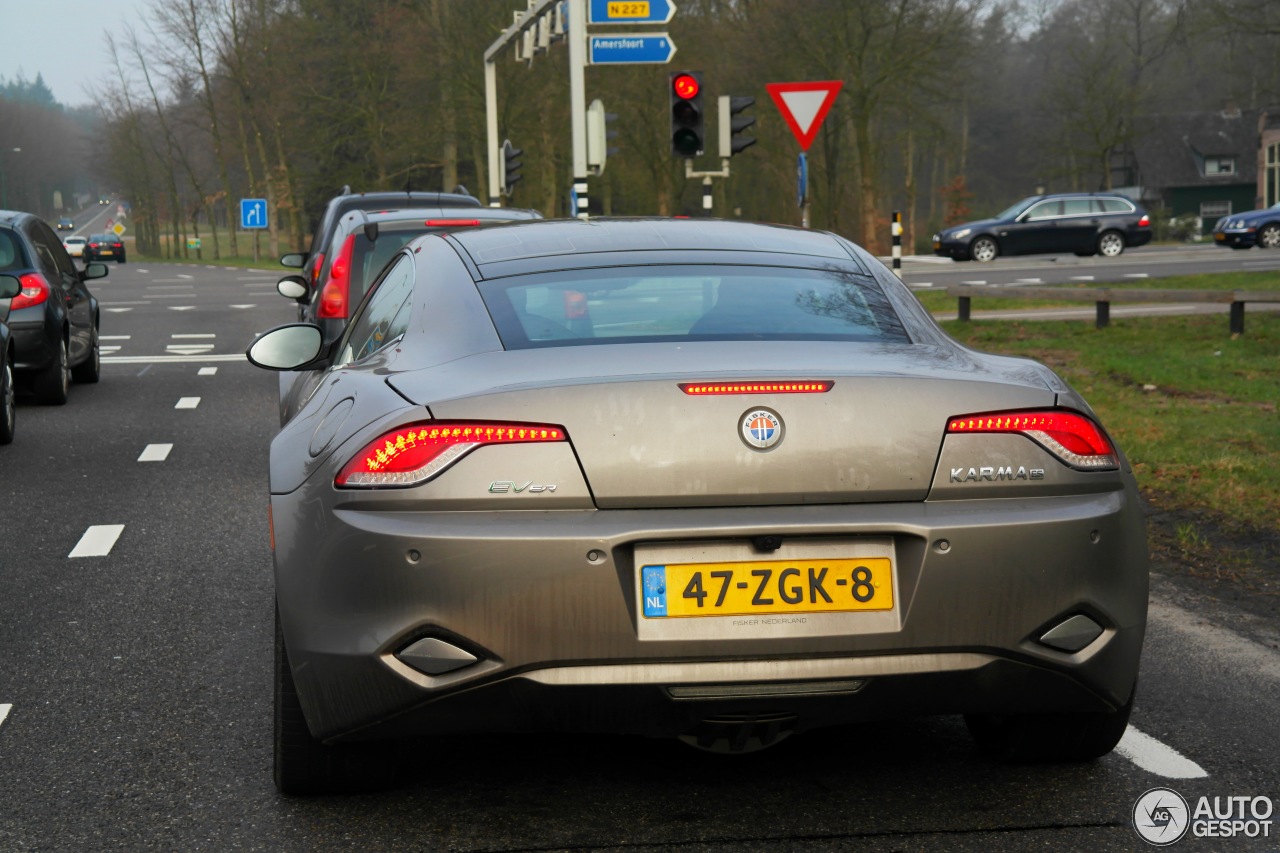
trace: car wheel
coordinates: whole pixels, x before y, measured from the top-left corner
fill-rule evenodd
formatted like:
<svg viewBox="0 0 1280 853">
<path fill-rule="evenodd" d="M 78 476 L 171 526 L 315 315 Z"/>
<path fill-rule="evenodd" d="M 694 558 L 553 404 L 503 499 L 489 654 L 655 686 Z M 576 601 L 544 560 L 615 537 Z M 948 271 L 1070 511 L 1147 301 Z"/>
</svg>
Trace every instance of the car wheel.
<svg viewBox="0 0 1280 853">
<path fill-rule="evenodd" d="M 999 248 L 995 240 L 988 236 L 980 236 L 973 241 L 970 246 L 970 257 L 974 260 L 982 263 L 993 261 L 999 254 Z"/>
<path fill-rule="evenodd" d="M 1098 238 L 1097 249 L 1097 253 L 1104 257 L 1111 258 L 1117 257 L 1124 251 L 1125 245 L 1124 238 L 1119 232 L 1113 231 L 1106 231 Z"/>
<path fill-rule="evenodd" d="M 68 359 L 67 345 L 65 339 L 60 339 L 53 362 L 35 378 L 35 391 L 38 398 L 44 403 L 51 405 L 63 405 L 67 402 L 71 377 Z"/>
<path fill-rule="evenodd" d="M 100 378 L 101 357 L 100 352 L 99 333 L 96 323 L 92 335 L 92 343 L 90 356 L 82 363 L 72 368 L 72 377 L 75 382 L 83 384 L 96 384 Z"/>
<path fill-rule="evenodd" d="M 0 445 L 10 444 L 15 437 L 16 419 L 16 401 L 13 371 L 10 363 L 6 361 L 3 371 L 0 371 Z"/>
<path fill-rule="evenodd" d="M 329 746 L 312 737 L 305 720 L 290 666 L 277 611 L 275 625 L 274 733 L 273 742 L 275 783 L 280 793 L 292 795 L 365 792 L 386 789 L 395 783 L 395 756 L 390 743 L 377 742 Z"/>
<path fill-rule="evenodd" d="M 1111 712 L 1091 713 L 1084 712 L 1066 713 L 1000 715 L 994 714 L 966 715 L 965 720 L 970 733 L 985 754 L 1002 761 L 1014 763 L 1084 762 L 1098 758 L 1112 751 L 1126 730 L 1135 699 L 1131 696 L 1127 704 Z"/>
<path fill-rule="evenodd" d="M 1260 248 L 1269 249 L 1280 247 L 1280 224 L 1274 223 L 1269 223 L 1260 228 L 1257 234 L 1257 244 Z"/>
</svg>

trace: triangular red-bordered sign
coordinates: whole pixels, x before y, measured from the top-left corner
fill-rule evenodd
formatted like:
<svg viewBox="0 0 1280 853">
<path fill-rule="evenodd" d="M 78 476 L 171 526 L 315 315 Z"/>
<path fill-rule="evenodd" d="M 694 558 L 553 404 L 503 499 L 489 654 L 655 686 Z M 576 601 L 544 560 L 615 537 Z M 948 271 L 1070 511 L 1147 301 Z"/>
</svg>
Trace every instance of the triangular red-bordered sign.
<svg viewBox="0 0 1280 853">
<path fill-rule="evenodd" d="M 766 89 L 804 151 L 808 150 L 842 86 L 843 81 L 813 81 L 794 83 L 766 83 Z"/>
</svg>

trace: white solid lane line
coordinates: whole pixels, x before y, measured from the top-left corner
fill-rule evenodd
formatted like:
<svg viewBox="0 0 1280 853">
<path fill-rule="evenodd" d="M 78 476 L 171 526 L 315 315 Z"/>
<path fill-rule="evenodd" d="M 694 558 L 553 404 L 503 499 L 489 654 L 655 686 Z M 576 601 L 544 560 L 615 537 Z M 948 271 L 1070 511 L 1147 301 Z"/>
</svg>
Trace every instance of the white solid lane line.
<svg viewBox="0 0 1280 853">
<path fill-rule="evenodd" d="M 4 703 L 6 704 L 0 704 L 0 724 L 2 726 L 12 708 L 12 704 Z"/>
<path fill-rule="evenodd" d="M 216 367 L 203 367 L 199 369 L 198 374 L 200 376 L 209 376 L 216 375 L 218 368 Z"/>
<path fill-rule="evenodd" d="M 171 443 L 163 444 L 150 444 L 146 446 L 137 461 L 142 462 L 161 462 L 166 460 L 173 447 Z"/>
<path fill-rule="evenodd" d="M 1208 777 L 1208 773 L 1196 763 L 1183 756 L 1175 750 L 1130 725 L 1115 748 L 1116 752 L 1140 768 L 1156 775 L 1172 779 L 1187 779 Z"/>
<path fill-rule="evenodd" d="M 124 525 L 94 525 L 89 527 L 67 557 L 71 558 L 107 556 L 110 552 L 124 529 Z"/>
<path fill-rule="evenodd" d="M 181 397 L 175 406 L 175 409 L 195 409 L 199 404 L 201 397 Z"/>
</svg>

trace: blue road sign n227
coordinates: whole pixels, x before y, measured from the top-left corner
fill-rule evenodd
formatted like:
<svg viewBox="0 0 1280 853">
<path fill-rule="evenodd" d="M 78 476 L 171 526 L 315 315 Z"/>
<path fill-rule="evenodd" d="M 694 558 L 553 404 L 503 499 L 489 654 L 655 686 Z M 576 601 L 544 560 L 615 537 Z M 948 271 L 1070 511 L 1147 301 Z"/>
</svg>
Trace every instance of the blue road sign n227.
<svg viewBox="0 0 1280 853">
<path fill-rule="evenodd" d="M 593 25 L 642 23 L 649 24 L 664 24 L 670 21 L 676 10 L 675 4 L 669 0 L 590 0 L 588 11 L 588 23 Z"/>
<path fill-rule="evenodd" d="M 666 33 L 638 35 L 594 36 L 589 37 L 589 64 L 595 65 L 608 64 L 666 64 L 674 55 L 677 49 Z"/>
<path fill-rule="evenodd" d="M 266 199 L 242 199 L 240 205 L 241 220 L 240 224 L 242 229 L 268 228 L 267 203 Z"/>
</svg>

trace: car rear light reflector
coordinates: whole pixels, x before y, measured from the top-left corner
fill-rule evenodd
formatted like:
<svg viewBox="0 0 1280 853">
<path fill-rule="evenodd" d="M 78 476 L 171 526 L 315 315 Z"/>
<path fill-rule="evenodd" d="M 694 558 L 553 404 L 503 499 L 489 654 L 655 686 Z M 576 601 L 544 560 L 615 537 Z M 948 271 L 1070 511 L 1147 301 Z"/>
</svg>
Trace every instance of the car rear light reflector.
<svg viewBox="0 0 1280 853">
<path fill-rule="evenodd" d="M 1137 223 L 1138 227 L 1150 227 L 1150 219 L 1148 215 L 1144 214 Z"/>
<path fill-rule="evenodd" d="M 50 285 L 41 273 L 29 273 L 19 276 L 21 292 L 12 298 L 10 305 L 10 312 L 42 304 L 48 300 L 50 293 Z"/>
<path fill-rule="evenodd" d="M 335 486 L 349 488 L 406 487 L 424 483 L 440 473 L 471 451 L 483 445 L 553 442 L 566 441 L 566 435 L 561 427 L 542 424 L 528 424 L 441 422 L 422 422 L 408 425 L 386 433 L 367 445 L 349 461 L 335 479 Z"/>
<path fill-rule="evenodd" d="M 686 394 L 694 396 L 731 395 L 750 394 L 787 394 L 826 393 L 835 383 L 831 381 L 787 381 L 781 382 L 749 381 L 730 383 L 680 383 L 678 387 Z"/>
<path fill-rule="evenodd" d="M 427 219 L 424 224 L 430 227 L 457 227 L 480 226 L 480 219 Z"/>
<path fill-rule="evenodd" d="M 1070 467 L 1080 470 L 1109 470 L 1118 467 L 1115 451 L 1109 440 L 1091 419 L 1078 413 L 1064 410 L 1046 410 L 959 416 L 948 420 L 947 434 L 1004 433 L 1019 433 L 1035 441 Z"/>
<path fill-rule="evenodd" d="M 330 267 L 329 276 L 322 289 L 317 309 L 317 317 L 321 319 L 344 319 L 348 318 L 351 262 L 354 251 L 355 233 L 347 236 L 338 255 L 334 259 Z"/>
</svg>

